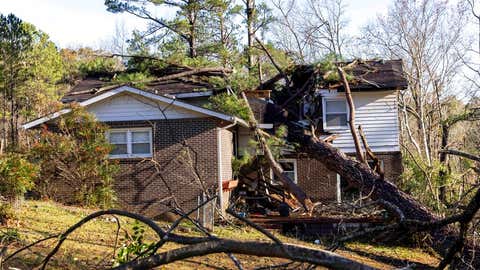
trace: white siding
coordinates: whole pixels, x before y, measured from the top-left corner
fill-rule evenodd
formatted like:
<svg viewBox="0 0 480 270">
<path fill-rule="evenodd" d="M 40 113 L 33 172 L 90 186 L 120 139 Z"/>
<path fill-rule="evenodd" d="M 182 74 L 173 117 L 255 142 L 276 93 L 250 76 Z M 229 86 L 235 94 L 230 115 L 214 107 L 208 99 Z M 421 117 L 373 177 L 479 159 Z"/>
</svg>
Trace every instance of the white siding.
<svg viewBox="0 0 480 270">
<path fill-rule="evenodd" d="M 378 152 L 399 151 L 399 129 L 396 91 L 371 91 L 369 92 L 353 92 L 352 94 L 356 108 L 355 125 L 361 125 L 367 139 L 369 145 L 374 152 Z M 333 145 L 346 153 L 355 153 L 355 148 L 349 128 L 341 129 L 327 130 L 340 136 L 334 140 Z M 323 96 L 345 96 L 343 92 L 338 93 L 335 91 L 330 92 L 326 91 L 320 91 Z"/>
<path fill-rule="evenodd" d="M 153 101 L 135 94 L 128 93 L 126 94 L 119 94 L 100 102 L 91 105 L 87 107 L 87 110 L 95 115 L 98 120 L 103 122 L 110 121 L 126 121 L 143 120 L 168 119 L 195 118 L 204 117 L 204 115 L 172 105 L 168 106 L 168 104 L 160 102 L 156 103 Z M 163 108 L 168 107 L 162 115 L 161 109 L 165 109 Z"/>
</svg>

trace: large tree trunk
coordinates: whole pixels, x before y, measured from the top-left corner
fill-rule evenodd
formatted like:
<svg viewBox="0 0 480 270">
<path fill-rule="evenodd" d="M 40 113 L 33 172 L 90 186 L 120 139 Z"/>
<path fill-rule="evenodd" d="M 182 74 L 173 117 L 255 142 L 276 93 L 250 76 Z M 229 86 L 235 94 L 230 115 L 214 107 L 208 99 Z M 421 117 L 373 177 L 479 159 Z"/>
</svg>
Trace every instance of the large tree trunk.
<svg viewBox="0 0 480 270">
<path fill-rule="evenodd" d="M 439 151 L 439 161 L 441 165 L 439 172 L 439 198 L 442 203 L 446 205 L 448 204 L 447 199 L 446 192 L 447 178 L 449 173 L 448 170 L 448 166 L 447 153 Z M 445 149 L 448 147 L 449 127 L 445 122 L 441 126 L 442 135 L 441 142 L 441 149 Z"/>
<path fill-rule="evenodd" d="M 418 202 L 411 196 L 403 192 L 396 185 L 383 179 L 365 164 L 354 160 L 329 144 L 312 136 L 306 135 L 299 131 L 297 127 L 290 125 L 288 130 L 294 130 L 298 132 L 289 132 L 289 141 L 300 144 L 299 151 L 306 153 L 313 158 L 323 163 L 326 168 L 337 173 L 344 178 L 351 184 L 364 189 L 371 199 L 376 200 L 381 199 L 396 206 L 404 214 L 405 218 L 415 220 L 427 222 L 434 222 L 440 220 L 440 218 Z M 450 247 L 458 238 L 457 231 L 450 226 L 436 226 L 429 232 L 431 235 L 431 246 L 442 255 L 447 254 Z M 464 258 L 472 258 L 471 249 L 480 252 L 477 247 L 467 244 L 467 248 L 464 249 Z M 480 204 L 480 196 L 475 196 L 471 203 L 473 211 L 477 211 Z M 480 266 L 480 259 L 474 258 L 474 265 Z"/>
<path fill-rule="evenodd" d="M 432 221 L 439 218 L 414 199 L 414 198 L 400 190 L 396 185 L 388 181 L 382 180 L 380 176 L 371 169 L 366 164 L 358 162 L 347 156 L 336 148 L 325 142 L 312 136 L 304 135 L 306 136 L 296 136 L 291 141 L 299 143 L 300 147 L 300 151 L 307 153 L 311 157 L 316 159 L 323 163 L 328 169 L 337 173 L 344 178 L 351 184 L 364 189 L 366 194 L 371 194 L 371 200 L 382 199 L 395 205 L 403 212 L 406 218 L 424 221 Z"/>
</svg>

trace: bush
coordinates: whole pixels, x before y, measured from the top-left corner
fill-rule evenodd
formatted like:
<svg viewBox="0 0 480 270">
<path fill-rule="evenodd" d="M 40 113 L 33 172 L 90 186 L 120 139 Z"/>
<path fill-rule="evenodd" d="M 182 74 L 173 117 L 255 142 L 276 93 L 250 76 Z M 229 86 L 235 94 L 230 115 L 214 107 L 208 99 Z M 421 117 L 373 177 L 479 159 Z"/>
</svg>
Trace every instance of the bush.
<svg viewBox="0 0 480 270">
<path fill-rule="evenodd" d="M 11 204 L 6 202 L 2 202 L 1 204 L 0 202 L 0 224 L 4 225 L 10 220 L 14 220 L 18 217 L 17 216 Z"/>
<path fill-rule="evenodd" d="M 126 263 L 130 261 L 135 258 L 143 258 L 149 256 L 153 251 L 155 243 L 150 243 L 148 244 L 144 242 L 144 237 L 145 231 L 144 227 L 140 225 L 137 221 L 133 227 L 133 234 L 131 235 L 125 232 L 125 242 L 119 250 L 116 256 L 116 258 L 113 266 L 115 267 Z"/>
<path fill-rule="evenodd" d="M 33 188 L 34 184 L 34 180 L 38 173 L 38 167 L 25 159 L 22 155 L 15 153 L 9 153 L 0 157 L 0 193 L 8 199 L 12 199 L 24 194 L 26 192 Z"/>
<path fill-rule="evenodd" d="M 31 158 L 40 165 L 40 175 L 36 182 L 36 191 L 43 197 L 51 197 L 56 198 L 54 188 L 60 185 L 66 185 L 74 191 L 68 202 L 85 206 L 94 206 L 104 208 L 112 207 L 117 199 L 113 190 L 113 177 L 118 171 L 118 165 L 107 158 L 112 146 L 105 139 L 106 126 L 96 121 L 93 116 L 81 108 L 73 108 L 72 112 L 59 120 L 57 125 L 58 131 L 54 133 L 45 127 L 41 132 L 39 139 L 31 149 Z"/>
</svg>

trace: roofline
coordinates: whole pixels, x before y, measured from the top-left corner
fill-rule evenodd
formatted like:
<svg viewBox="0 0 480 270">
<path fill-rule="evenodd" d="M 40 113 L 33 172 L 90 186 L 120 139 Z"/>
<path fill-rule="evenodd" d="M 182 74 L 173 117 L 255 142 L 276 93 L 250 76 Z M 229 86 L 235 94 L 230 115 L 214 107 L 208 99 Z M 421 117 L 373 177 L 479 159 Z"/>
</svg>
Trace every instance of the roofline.
<svg viewBox="0 0 480 270">
<path fill-rule="evenodd" d="M 135 88 L 128 86 L 120 86 L 94 97 L 88 99 L 79 103 L 80 107 L 85 107 L 94 103 L 101 101 L 118 94 L 125 92 L 136 94 L 147 98 L 176 106 L 185 109 L 197 112 L 206 115 L 221 119 L 227 121 L 240 124 L 248 128 L 248 124 L 242 119 L 232 116 L 217 112 L 197 106 L 193 105 L 180 101 L 177 99 L 159 95 L 148 92 Z M 57 118 L 62 115 L 69 113 L 72 109 L 63 109 L 61 110 L 46 116 L 29 122 L 21 126 L 24 129 L 29 129 L 36 126 L 44 123 L 50 120 Z"/>
<path fill-rule="evenodd" d="M 204 97 L 213 95 L 213 91 L 209 90 L 211 91 L 204 91 L 190 92 L 174 94 L 175 93 L 169 94 L 176 97 L 177 98 L 189 98 L 200 97 Z"/>
</svg>

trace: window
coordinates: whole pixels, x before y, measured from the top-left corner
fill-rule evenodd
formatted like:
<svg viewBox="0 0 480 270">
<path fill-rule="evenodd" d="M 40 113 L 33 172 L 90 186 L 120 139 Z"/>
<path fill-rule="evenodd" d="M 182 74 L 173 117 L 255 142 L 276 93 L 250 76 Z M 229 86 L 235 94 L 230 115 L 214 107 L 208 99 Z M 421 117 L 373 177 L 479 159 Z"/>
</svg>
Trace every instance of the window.
<svg viewBox="0 0 480 270">
<path fill-rule="evenodd" d="M 150 128 L 133 128 L 131 129 L 111 129 L 107 134 L 108 140 L 114 146 L 110 154 L 110 157 L 115 158 L 124 158 L 147 157 L 152 157 L 152 133 Z"/>
<path fill-rule="evenodd" d="M 346 101 L 344 98 L 323 98 L 323 125 L 325 129 L 345 128 L 348 124 L 348 111 Z"/>
<path fill-rule="evenodd" d="M 281 159 L 278 161 L 284 172 L 285 174 L 296 183 L 297 183 L 297 164 L 295 159 Z M 272 173 L 271 171 L 272 184 L 276 185 L 280 185 L 282 183 L 281 182 L 275 175 L 272 170 Z"/>
</svg>

